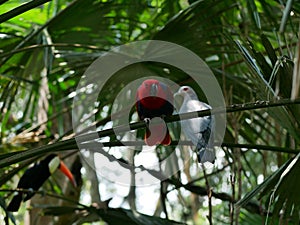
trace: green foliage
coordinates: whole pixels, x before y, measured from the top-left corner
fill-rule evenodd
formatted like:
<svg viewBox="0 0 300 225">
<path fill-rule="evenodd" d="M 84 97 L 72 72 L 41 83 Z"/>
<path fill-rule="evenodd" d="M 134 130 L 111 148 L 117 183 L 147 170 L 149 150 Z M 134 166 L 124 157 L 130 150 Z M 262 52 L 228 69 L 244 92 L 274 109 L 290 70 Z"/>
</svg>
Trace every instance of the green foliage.
<svg viewBox="0 0 300 225">
<path fill-rule="evenodd" d="M 16 188 L 15 175 L 23 173 L 24 169 L 39 158 L 50 152 L 66 153 L 77 149 L 71 124 L 71 115 L 74 92 L 81 77 L 92 62 L 111 48 L 137 40 L 157 39 L 174 42 L 190 49 L 204 60 L 214 73 L 223 91 L 227 105 L 241 107 L 240 111 L 227 114 L 227 127 L 222 149 L 218 149 L 217 167 L 207 172 L 207 177 L 213 192 L 213 208 L 212 215 L 214 223 L 259 224 L 266 220 L 280 224 L 299 224 L 299 196 L 296 189 L 300 184 L 297 177 L 300 172 L 299 155 L 289 154 L 284 150 L 300 151 L 300 104 L 290 104 L 256 110 L 243 110 L 242 104 L 252 102 L 273 101 L 290 98 L 293 85 L 294 59 L 299 59 L 297 48 L 300 4 L 296 1 L 246 0 L 189 1 L 83 0 L 69 1 L 65 0 L 47 1 L 33 1 L 26 5 L 22 1 L 12 0 L 0 4 L 0 123 L 0 206 L 4 209 L 11 192 L 1 191 Z M 48 205 L 43 208 L 46 214 L 53 215 L 76 214 L 75 208 L 82 214 L 85 209 L 88 215 L 98 215 L 93 221 L 103 220 L 110 224 L 178 224 L 171 220 L 159 218 L 168 212 L 169 218 L 191 224 L 208 213 L 206 184 L 202 171 L 192 159 L 187 163 L 188 168 L 166 181 L 166 186 L 161 185 L 160 193 L 165 205 L 164 211 L 157 206 L 157 214 L 153 216 L 144 215 L 139 211 L 123 209 L 129 205 L 120 204 L 118 208 L 109 208 L 105 211 L 82 205 L 54 207 Z M 97 111 L 88 116 L 95 116 L 99 131 L 109 124 L 115 97 L 129 82 L 150 74 L 156 74 L 180 84 L 187 84 L 196 89 L 200 99 L 205 100 L 205 96 L 188 75 L 177 68 L 159 63 L 143 63 L 134 65 L 116 73 L 106 84 L 106 89 L 99 94 Z M 157 159 L 163 159 L 173 148 L 160 146 L 157 150 Z M 124 136 L 116 137 L 106 130 L 101 135 L 110 137 L 110 147 Z M 173 136 L 179 137 L 178 125 L 174 123 L 170 125 Z M 183 164 L 185 156 L 182 151 L 176 155 L 176 162 Z M 141 124 L 137 124 L 137 136 L 142 137 L 144 133 Z M 129 161 L 127 154 L 121 151 L 122 159 Z M 135 196 L 135 200 L 143 202 L 143 196 Z M 147 171 L 155 177 L 160 171 Z M 114 185 L 104 181 L 103 186 L 109 187 Z M 111 151 L 103 150 L 103 154 L 112 155 Z M 158 205 L 162 203 L 153 202 L 143 204 Z M 130 121 L 134 116 L 134 110 L 131 110 Z M 236 209 L 228 208 L 237 202 Z M 14 222 L 14 217 L 9 213 L 10 220 Z M 89 100 L 87 95 L 81 102 Z M 127 195 L 123 201 L 129 201 Z M 244 144 L 241 149 L 237 144 Z M 133 94 L 127 98 L 135 98 Z M 263 182 L 258 180 L 263 177 Z"/>
</svg>

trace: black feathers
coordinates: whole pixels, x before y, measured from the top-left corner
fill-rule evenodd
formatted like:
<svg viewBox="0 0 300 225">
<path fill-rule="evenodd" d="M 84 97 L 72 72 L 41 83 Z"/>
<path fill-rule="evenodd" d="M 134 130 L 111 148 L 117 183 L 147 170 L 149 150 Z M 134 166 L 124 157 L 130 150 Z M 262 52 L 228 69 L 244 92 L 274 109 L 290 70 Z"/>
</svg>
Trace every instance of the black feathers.
<svg viewBox="0 0 300 225">
<path fill-rule="evenodd" d="M 26 190 L 31 189 L 34 191 L 37 191 L 49 177 L 50 175 L 49 167 L 48 166 L 50 161 L 57 155 L 53 154 L 52 154 L 48 156 L 43 160 L 26 170 L 22 177 L 21 177 L 17 186 L 18 189 L 22 189 Z M 7 208 L 7 211 L 16 212 L 19 208 L 22 200 L 25 201 L 29 200 L 35 193 L 33 192 L 28 192 L 24 193 L 20 190 L 13 198 Z"/>
</svg>

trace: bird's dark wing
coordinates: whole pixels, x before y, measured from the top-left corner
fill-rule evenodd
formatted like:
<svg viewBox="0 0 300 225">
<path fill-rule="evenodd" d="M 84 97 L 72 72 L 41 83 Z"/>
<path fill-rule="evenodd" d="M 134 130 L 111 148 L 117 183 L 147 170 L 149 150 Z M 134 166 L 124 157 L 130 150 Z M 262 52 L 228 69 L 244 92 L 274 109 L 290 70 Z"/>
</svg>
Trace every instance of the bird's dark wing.
<svg viewBox="0 0 300 225">
<path fill-rule="evenodd" d="M 198 140 L 197 149 L 199 149 L 206 148 L 209 142 L 209 139 L 211 135 L 211 130 L 210 126 L 207 126 L 205 130 L 201 131 L 200 132 L 201 136 L 200 134 L 201 137 Z"/>
<path fill-rule="evenodd" d="M 32 167 L 26 170 L 22 177 L 21 177 L 17 187 L 20 189 L 32 189 L 33 191 L 37 191 L 49 177 L 50 175 L 49 169 L 47 163 L 42 163 L 36 164 Z M 23 201 L 25 201 L 31 198 L 35 193 L 33 192 L 27 192 Z"/>
</svg>

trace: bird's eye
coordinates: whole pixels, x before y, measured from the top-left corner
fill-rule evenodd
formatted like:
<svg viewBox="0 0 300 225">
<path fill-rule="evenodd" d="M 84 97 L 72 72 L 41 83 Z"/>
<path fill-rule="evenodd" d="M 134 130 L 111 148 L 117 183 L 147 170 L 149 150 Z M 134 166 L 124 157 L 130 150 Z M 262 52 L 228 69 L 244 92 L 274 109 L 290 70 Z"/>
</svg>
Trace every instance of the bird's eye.
<svg viewBox="0 0 300 225">
<path fill-rule="evenodd" d="M 190 89 L 186 87 L 182 89 L 184 90 L 182 91 L 188 91 Z"/>
</svg>

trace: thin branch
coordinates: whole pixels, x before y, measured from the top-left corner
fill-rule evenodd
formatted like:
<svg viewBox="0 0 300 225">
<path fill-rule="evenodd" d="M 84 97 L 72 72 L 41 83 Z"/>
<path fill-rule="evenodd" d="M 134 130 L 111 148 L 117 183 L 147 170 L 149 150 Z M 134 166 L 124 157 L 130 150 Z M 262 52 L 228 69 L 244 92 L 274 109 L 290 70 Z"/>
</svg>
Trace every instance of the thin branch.
<svg viewBox="0 0 300 225">
<path fill-rule="evenodd" d="M 283 12 L 283 14 L 280 25 L 279 32 L 282 33 L 284 32 L 288 19 L 289 19 L 291 10 L 292 10 L 293 0 L 288 0 L 286 3 L 285 8 Z"/>
<path fill-rule="evenodd" d="M 222 166 L 224 167 L 220 168 L 214 169 L 214 171 L 208 174 L 207 173 L 207 177 L 210 177 L 220 173 L 221 172 L 223 172 L 227 167 L 231 166 L 232 162 L 230 163 L 228 163 L 224 165 Z M 188 184 L 192 185 L 199 181 L 203 180 L 204 179 L 206 178 L 204 176 L 200 176 L 200 177 L 194 179 L 188 183 Z"/>
<path fill-rule="evenodd" d="M 160 200 L 162 205 L 163 211 L 165 215 L 166 219 L 169 219 L 167 208 L 166 206 L 167 196 L 165 189 L 167 189 L 168 183 L 164 182 L 166 181 L 161 181 L 160 190 L 160 194 L 161 198 Z"/>
<path fill-rule="evenodd" d="M 206 187 L 198 186 L 199 185 L 185 184 L 185 185 L 180 182 L 181 181 L 176 180 L 176 181 L 168 179 L 168 181 L 176 187 L 176 189 L 178 189 L 182 187 L 191 192 L 201 196 L 205 196 L 207 195 L 207 191 Z M 219 193 L 212 190 L 211 191 L 211 196 L 218 199 L 231 203 L 236 203 L 232 198 L 232 196 L 226 193 L 222 192 Z M 243 209 L 244 208 L 250 212 L 253 213 L 257 214 L 261 214 L 261 210 L 260 206 L 256 203 L 252 202 L 249 202 L 245 205 L 243 205 Z"/>
<path fill-rule="evenodd" d="M 79 202 L 74 200 L 75 199 L 68 198 L 63 195 L 60 195 L 44 191 L 37 191 L 30 189 L 25 189 L 18 188 L 14 189 L 0 189 L 0 192 L 15 193 L 13 192 L 26 193 L 24 194 L 28 193 L 30 194 L 34 193 L 34 195 L 48 196 L 53 198 L 57 198 L 57 199 L 66 201 L 70 203 L 72 203 L 85 208 L 86 207 L 88 207 L 84 205 Z"/>
<path fill-rule="evenodd" d="M 300 104 L 300 98 L 298 98 L 294 100 L 289 99 L 285 99 L 274 101 L 258 101 L 250 103 L 238 104 L 234 104 L 228 107 L 225 108 L 227 109 L 221 108 L 217 108 L 209 110 L 204 110 L 187 113 L 178 114 L 169 116 L 165 118 L 166 123 L 167 122 L 174 122 L 176 121 L 195 118 L 195 113 L 197 113 L 198 117 L 201 117 L 226 113 L 240 112 L 243 111 L 259 109 L 276 107 L 289 105 Z"/>
<path fill-rule="evenodd" d="M 0 54 L 0 58 L 3 57 L 11 56 L 17 53 L 42 48 L 54 47 L 69 48 L 81 48 L 93 50 L 107 51 L 107 49 L 102 49 L 96 46 L 92 45 L 67 43 L 54 43 L 52 44 L 38 44 L 32 45 L 25 47 L 16 49 L 9 52 L 4 53 Z"/>
<path fill-rule="evenodd" d="M 29 157 L 40 156 L 50 152 L 54 152 L 70 150 L 78 149 L 78 144 L 89 141 L 90 140 L 94 140 L 96 135 L 97 138 L 104 137 L 120 133 L 147 127 L 144 122 L 135 122 L 128 125 L 123 125 L 108 129 L 97 132 L 93 132 L 86 134 L 81 135 L 70 139 L 43 146 L 36 148 L 27 150 L 20 152 L 13 152 L 6 156 L 2 157 L 0 164 L 0 168 L 2 168 L 21 161 L 28 159 Z M 253 103 L 249 103 L 237 105 L 233 105 L 225 109 L 223 108 L 209 110 L 197 111 L 195 116 L 195 112 L 180 114 L 172 115 L 165 118 L 166 123 L 178 121 L 184 119 L 191 119 L 197 117 L 202 117 L 214 114 L 231 113 L 240 111 L 251 110 L 274 107 L 296 104 L 300 104 L 300 98 L 295 100 L 285 99 L 272 102 L 268 101 L 261 101 Z M 278 149 L 277 147 L 272 147 L 272 151 Z"/>
<path fill-rule="evenodd" d="M 272 101 L 259 101 L 252 103 L 239 104 L 235 104 L 225 108 L 217 108 L 209 110 L 202 110 L 193 112 L 177 114 L 165 117 L 164 119 L 167 123 L 179 121 L 181 120 L 192 119 L 196 117 L 201 117 L 220 114 L 237 112 L 251 110 L 266 108 L 297 104 L 300 104 L 300 98 L 294 100 L 288 99 L 284 99 L 276 101 L 270 102 Z M 145 122 L 141 121 L 142 122 L 135 122 L 128 125 L 121 125 L 116 127 L 101 131 L 97 132 L 97 137 L 105 137 L 111 135 L 118 134 L 123 132 L 127 132 L 131 130 L 137 130 L 135 129 L 145 128 L 146 126 Z M 82 142 L 89 140 L 92 140 L 95 136 L 95 131 L 90 133 L 77 136 L 77 141 Z"/>
<path fill-rule="evenodd" d="M 120 166 L 127 169 L 139 169 L 142 171 L 146 171 L 154 177 L 158 179 L 163 180 L 168 183 L 175 186 L 176 189 L 183 188 L 189 191 L 198 195 L 204 196 L 208 195 L 207 188 L 196 185 L 192 184 L 194 183 L 182 184 L 179 179 L 169 178 L 159 171 L 157 171 L 153 169 L 148 169 L 146 168 L 142 165 L 138 166 L 130 165 L 129 162 L 123 159 L 118 159 L 112 155 L 102 149 L 98 149 L 94 152 L 98 152 L 102 154 L 106 157 L 107 157 L 109 161 L 113 161 L 119 163 Z M 211 190 L 211 196 L 224 201 L 228 201 L 228 202 L 232 203 L 232 198 L 229 194 L 225 193 L 218 193 Z M 249 202 L 243 206 L 246 209 L 250 211 L 259 214 L 260 212 L 260 206 L 252 202 Z M 61 196 L 52 194 L 45 193 L 44 191 L 35 191 L 34 193 L 51 196 L 54 197 L 61 198 Z M 0 189 L 0 192 L 12 192 L 17 190 L 5 189 Z M 25 192 L 27 191 L 23 189 L 23 190 L 20 189 L 16 191 L 21 191 Z M 69 199 L 65 198 L 64 200 L 70 201 L 69 200 Z M 70 202 L 76 203 L 77 202 L 71 201 Z M 83 206 L 85 205 L 80 205 Z"/>
<path fill-rule="evenodd" d="M 10 11 L 1 15 L 0 16 L 0 25 L 3 21 L 4 22 L 25 12 L 30 10 L 43 4 L 50 1 L 51 0 L 35 0 L 31 1 L 21 5 Z"/>
<path fill-rule="evenodd" d="M 189 191 L 198 195 L 205 196 L 208 194 L 207 188 L 201 186 L 195 185 L 192 183 L 183 184 L 179 179 L 171 178 L 167 177 L 160 171 L 155 170 L 146 168 L 142 165 L 138 166 L 130 165 L 128 161 L 124 160 L 123 158 L 119 159 L 118 159 L 112 155 L 111 155 L 102 149 L 97 149 L 96 152 L 99 152 L 109 159 L 109 161 L 114 161 L 124 168 L 131 169 L 138 169 L 142 171 L 146 171 L 154 177 L 158 179 L 168 183 L 172 185 L 174 185 L 175 189 L 183 188 Z M 211 197 L 214 197 L 221 200 L 230 202 L 231 203 L 236 203 L 229 194 L 225 193 L 219 193 L 215 192 L 211 189 L 209 193 L 210 193 Z M 244 207 L 243 205 L 244 208 L 251 212 L 255 213 L 260 214 L 260 206 L 255 203 L 251 202 L 248 202 Z M 208 176 L 211 174 L 207 175 Z"/>
<path fill-rule="evenodd" d="M 57 17 L 63 13 L 70 7 L 71 7 L 76 4 L 76 1 L 72 1 L 68 6 L 68 7 L 61 11 L 54 17 L 48 21 L 44 24 L 40 26 L 40 27 L 29 34 L 25 37 L 24 38 L 12 51 L 14 51 L 21 48 L 23 46 L 30 42 L 33 38 L 41 32 L 53 22 Z M 7 62 L 11 56 L 12 55 L 8 55 L 8 56 L 3 58 L 0 62 L 0 65 L 6 64 L 4 63 Z M 29 3 L 37 4 L 40 0 L 38 1 L 33 1 Z"/>
<path fill-rule="evenodd" d="M 26 160 L 27 158 L 31 158 L 37 156 L 42 156 L 47 153 L 69 151 L 73 151 L 78 149 L 78 146 L 74 138 L 72 138 L 67 140 L 58 142 L 44 146 L 32 149 L 20 151 L 12 152 L 0 155 L 0 168 L 2 168 L 18 162 Z M 300 149 L 294 149 L 282 147 L 262 145 L 250 144 L 242 144 L 226 143 L 222 143 L 220 147 L 226 147 L 230 148 L 237 147 L 247 149 L 265 150 L 266 151 L 281 152 L 293 154 L 297 154 L 300 153 Z M 143 141 L 114 141 L 112 142 L 97 143 L 100 145 L 103 145 L 103 147 L 132 146 L 141 146 L 145 144 Z M 171 146 L 183 145 L 187 145 L 194 146 L 190 141 L 180 141 L 180 145 L 178 141 L 172 141 Z"/>
<path fill-rule="evenodd" d="M 249 149 L 262 150 L 276 152 L 288 153 L 292 154 L 296 154 L 300 153 L 300 149 L 295 149 L 283 147 L 273 146 L 264 145 L 252 144 L 245 144 L 231 143 L 223 142 L 220 147 L 233 148 Z M 145 145 L 144 141 L 113 141 L 111 142 L 101 142 L 104 148 L 105 147 L 109 147 L 128 146 L 141 146 Z M 173 140 L 170 145 L 171 146 L 194 146 L 194 144 L 190 141 L 182 140 L 184 141 Z M 215 143 L 216 146 L 219 143 Z"/>
<path fill-rule="evenodd" d="M 206 216 L 208 220 L 210 225 L 213 225 L 212 218 L 213 213 L 212 212 L 212 197 L 211 192 L 212 194 L 212 189 L 210 187 L 208 179 L 206 172 L 205 166 L 202 163 L 202 167 L 205 180 L 206 187 L 207 191 L 208 201 L 209 214 Z"/>
<path fill-rule="evenodd" d="M 236 194 L 235 187 L 235 174 L 230 174 L 230 181 L 232 193 L 231 197 L 230 195 L 231 200 L 229 202 L 229 206 L 230 220 L 230 224 L 233 225 L 234 223 L 235 207 L 234 209 L 235 197 L 235 192 Z M 233 163 L 233 167 L 235 166 Z"/>
<path fill-rule="evenodd" d="M 239 144 L 223 142 L 221 145 L 223 147 L 233 148 L 250 149 L 262 150 L 276 152 L 288 153 L 292 154 L 296 154 L 300 153 L 300 149 L 295 149 L 283 147 L 271 146 L 266 145 L 248 144 Z"/>
<path fill-rule="evenodd" d="M 129 192 L 127 196 L 129 205 L 131 210 L 135 211 L 137 210 L 136 205 L 136 172 L 134 168 L 135 167 L 133 167 L 129 169 L 130 173 L 130 185 Z M 135 156 L 136 152 L 134 151 L 129 151 L 129 160 L 130 165 L 135 165 Z"/>
</svg>

